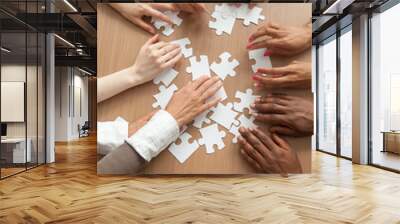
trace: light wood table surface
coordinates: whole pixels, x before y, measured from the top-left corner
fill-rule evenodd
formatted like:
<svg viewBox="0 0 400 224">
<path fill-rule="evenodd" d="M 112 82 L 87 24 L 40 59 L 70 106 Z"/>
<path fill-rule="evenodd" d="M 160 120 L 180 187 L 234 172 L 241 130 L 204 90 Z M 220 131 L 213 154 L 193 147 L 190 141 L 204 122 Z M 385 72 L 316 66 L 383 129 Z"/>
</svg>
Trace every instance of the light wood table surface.
<svg viewBox="0 0 400 224">
<path fill-rule="evenodd" d="M 249 61 L 248 52 L 245 47 L 250 33 L 258 27 L 253 24 L 247 27 L 243 25 L 242 20 L 236 20 L 232 35 L 217 36 L 214 30 L 207 27 L 211 17 L 207 13 L 192 15 L 180 13 L 183 22 L 170 37 L 162 35 L 162 39 L 166 41 L 189 37 L 194 56 L 207 55 L 210 64 L 214 61 L 219 61 L 219 55 L 226 51 L 231 53 L 235 59 L 239 60 L 240 64 L 236 69 L 237 75 L 233 77 L 227 77 L 224 81 L 224 86 L 229 98 L 223 102 L 239 102 L 234 96 L 237 90 L 244 91 L 252 86 L 251 73 L 251 66 L 254 62 Z M 106 4 L 98 4 L 98 77 L 104 76 L 125 68 L 133 64 L 137 53 L 143 44 L 151 35 L 140 29 L 126 20 Z M 180 164 L 166 149 L 146 167 L 145 173 L 150 174 L 241 174 L 254 172 L 247 162 L 241 157 L 238 145 L 231 143 L 233 135 L 219 125 L 220 130 L 224 130 L 227 134 L 224 140 L 226 147 L 222 150 L 217 150 L 212 154 L 206 154 L 204 146 L 200 147 L 184 164 Z M 155 100 L 152 96 L 158 92 L 158 87 L 151 82 L 133 88 L 98 104 L 98 121 L 114 120 L 118 115 L 131 122 L 153 110 L 151 105 Z M 301 26 L 311 20 L 311 4 L 286 3 L 282 4 L 269 4 L 265 3 L 257 5 L 263 8 L 263 13 L 266 17 L 266 21 L 272 21 L 284 25 Z M 304 172 L 310 172 L 311 160 L 311 137 L 302 138 L 286 138 L 298 153 Z M 191 79 L 191 75 L 185 72 L 186 67 L 190 65 L 188 59 L 183 59 L 174 67 L 180 73 L 173 83 L 180 88 Z M 288 64 L 291 60 L 311 61 L 310 50 L 291 58 L 272 56 L 272 66 L 282 66 Z M 304 96 L 305 98 L 312 99 L 312 94 L 310 90 L 293 91 L 285 90 L 281 92 Z M 192 127 L 187 130 L 196 139 L 201 137 L 197 129 Z M 215 4 L 207 4 L 208 10 L 212 12 Z M 262 95 L 266 93 L 256 92 Z"/>
</svg>

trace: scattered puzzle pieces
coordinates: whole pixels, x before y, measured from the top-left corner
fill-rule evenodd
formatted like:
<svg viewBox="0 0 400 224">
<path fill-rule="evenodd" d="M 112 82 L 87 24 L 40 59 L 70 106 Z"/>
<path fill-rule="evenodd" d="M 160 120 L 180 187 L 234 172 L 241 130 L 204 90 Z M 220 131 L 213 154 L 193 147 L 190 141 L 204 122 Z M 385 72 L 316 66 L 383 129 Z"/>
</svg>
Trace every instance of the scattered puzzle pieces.
<svg viewBox="0 0 400 224">
<path fill-rule="evenodd" d="M 205 123 L 210 124 L 211 122 L 211 121 L 207 116 L 210 111 L 211 113 L 211 110 L 207 110 L 205 111 L 196 117 L 194 120 L 193 126 L 200 129 L 201 127 L 202 129 L 203 123 Z"/>
<path fill-rule="evenodd" d="M 238 91 L 235 93 L 235 97 L 240 99 L 240 103 L 235 102 L 234 105 L 234 110 L 238 111 L 239 112 L 243 112 L 245 108 L 249 109 L 250 111 L 250 105 L 256 100 L 258 96 L 257 95 L 253 95 L 253 90 L 251 89 L 247 89 L 245 93 L 240 91 Z"/>
<path fill-rule="evenodd" d="M 262 48 L 260 49 L 250 50 L 249 53 L 249 59 L 254 59 L 256 62 L 252 67 L 253 72 L 257 72 L 258 67 L 259 68 L 266 67 L 272 67 L 270 57 L 266 56 L 264 56 L 264 54 L 267 49 L 268 48 Z"/>
<path fill-rule="evenodd" d="M 238 126 L 232 126 L 229 130 L 234 136 L 234 138 L 232 140 L 233 143 L 237 143 L 237 139 L 240 135 L 239 129 L 240 127 L 251 128 L 255 128 L 256 126 L 254 123 L 254 117 L 247 118 L 244 114 L 241 114 L 238 119 L 240 121 L 240 125 Z"/>
<path fill-rule="evenodd" d="M 227 52 L 223 52 L 219 57 L 220 59 L 220 63 L 213 62 L 210 67 L 210 69 L 218 75 L 221 79 L 222 80 L 224 80 L 228 75 L 232 77 L 236 75 L 236 73 L 234 69 L 239 65 L 239 61 L 238 61 L 235 59 L 229 61 L 229 58 L 231 58 L 231 54 Z"/>
<path fill-rule="evenodd" d="M 226 135 L 227 134 L 223 131 L 219 131 L 218 126 L 217 124 L 213 124 L 199 130 L 201 134 L 202 138 L 198 140 L 199 145 L 204 145 L 206 149 L 206 153 L 210 154 L 215 152 L 214 147 L 215 144 L 219 150 L 223 149 L 225 146 L 223 139 Z"/>
<path fill-rule="evenodd" d="M 239 122 L 235 119 L 238 114 L 236 111 L 232 110 L 233 106 L 232 103 L 228 103 L 225 105 L 221 103 L 218 103 L 217 107 L 212 108 L 213 113 L 210 117 L 210 119 L 221 125 L 227 129 L 229 130 L 231 128 L 232 124 L 235 125 L 239 125 Z"/>
<path fill-rule="evenodd" d="M 187 72 L 192 74 L 192 80 L 195 80 L 204 75 L 210 76 L 210 72 L 208 58 L 206 55 L 200 55 L 200 61 L 196 61 L 196 56 L 191 57 L 189 58 L 190 64 L 192 66 L 187 67 L 186 70 Z"/>
<path fill-rule="evenodd" d="M 188 48 L 188 44 L 189 45 L 191 44 L 191 40 L 190 42 L 189 38 L 184 38 L 176 40 L 169 42 L 171 43 L 175 43 L 179 45 L 181 49 L 181 51 L 184 57 L 187 58 L 193 55 L 193 50 L 192 48 Z"/>
<path fill-rule="evenodd" d="M 173 25 L 166 22 L 162 20 L 153 18 L 152 21 L 152 22 L 157 29 L 160 30 L 163 26 L 163 30 L 162 33 L 167 36 L 169 36 L 174 32 Z M 178 26 L 182 23 L 182 19 L 178 16 L 179 12 L 180 11 L 166 11 L 162 13 L 164 14 L 171 19 L 172 23 L 177 26 Z"/>
<path fill-rule="evenodd" d="M 159 107 L 164 110 L 171 99 L 175 91 L 178 89 L 176 85 L 174 84 L 170 85 L 172 86 L 166 87 L 162 85 L 158 88 L 160 92 L 153 96 L 156 100 L 157 101 L 152 104 L 153 108 L 155 108 Z"/>
<path fill-rule="evenodd" d="M 185 132 L 179 137 L 179 138 L 181 142 L 179 145 L 175 143 L 172 143 L 168 149 L 171 153 L 180 163 L 184 163 L 199 147 L 198 141 L 194 140 L 190 143 L 189 141 L 192 137 L 189 133 Z"/>
<path fill-rule="evenodd" d="M 178 72 L 172 68 L 167 70 L 166 70 L 159 75 L 155 78 L 153 79 L 153 83 L 156 84 L 160 84 L 161 81 L 165 86 L 169 86 L 173 80 L 177 76 Z"/>
</svg>

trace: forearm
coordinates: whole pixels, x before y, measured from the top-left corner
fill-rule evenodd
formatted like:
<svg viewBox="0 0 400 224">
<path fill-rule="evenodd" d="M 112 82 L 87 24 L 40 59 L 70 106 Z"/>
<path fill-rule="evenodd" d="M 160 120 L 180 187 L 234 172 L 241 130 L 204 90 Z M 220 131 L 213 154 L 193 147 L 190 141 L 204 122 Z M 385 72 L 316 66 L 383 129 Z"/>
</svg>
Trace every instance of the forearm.
<svg viewBox="0 0 400 224">
<path fill-rule="evenodd" d="M 135 86 L 142 84 L 145 80 L 135 72 L 134 66 L 132 66 L 125 69 L 111 74 L 103 77 L 99 78 L 97 82 L 98 87 L 97 96 L 97 101 L 98 103 L 103 101 L 128 89 Z"/>
<path fill-rule="evenodd" d="M 126 174 L 130 175 L 137 174 L 142 170 L 146 163 L 146 161 L 133 149 L 126 143 L 124 143 L 116 149 L 101 159 L 97 164 L 97 170 L 98 174 L 111 174 L 115 175 L 117 174 L 121 175 Z"/>
</svg>

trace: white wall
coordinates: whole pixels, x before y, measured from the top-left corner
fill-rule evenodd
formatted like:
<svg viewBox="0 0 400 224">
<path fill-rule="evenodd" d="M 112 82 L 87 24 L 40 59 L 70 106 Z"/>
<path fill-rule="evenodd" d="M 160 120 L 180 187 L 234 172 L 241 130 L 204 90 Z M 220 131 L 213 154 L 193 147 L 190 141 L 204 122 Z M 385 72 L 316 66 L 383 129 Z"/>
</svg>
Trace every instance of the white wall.
<svg viewBox="0 0 400 224">
<path fill-rule="evenodd" d="M 88 78 L 81 75 L 84 75 L 77 69 L 69 67 L 56 67 L 56 80 L 55 87 L 56 85 L 55 98 L 55 141 L 69 141 L 79 138 L 78 125 L 83 125 L 88 119 Z M 81 105 L 81 113 L 79 112 L 79 105 Z"/>
</svg>

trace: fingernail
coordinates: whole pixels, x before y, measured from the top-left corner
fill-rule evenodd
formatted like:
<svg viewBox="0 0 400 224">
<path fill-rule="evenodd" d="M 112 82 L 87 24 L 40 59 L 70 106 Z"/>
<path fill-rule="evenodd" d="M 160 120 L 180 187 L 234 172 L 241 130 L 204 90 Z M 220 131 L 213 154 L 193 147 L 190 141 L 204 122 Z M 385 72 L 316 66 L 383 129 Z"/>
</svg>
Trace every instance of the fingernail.
<svg viewBox="0 0 400 224">
<path fill-rule="evenodd" d="M 254 87 L 258 87 L 259 85 L 257 82 L 253 84 Z"/>
<path fill-rule="evenodd" d="M 249 49 L 253 46 L 252 44 L 248 44 L 246 48 Z"/>
<path fill-rule="evenodd" d="M 255 101 L 256 102 L 261 102 L 261 97 L 257 97 Z"/>
<path fill-rule="evenodd" d="M 272 52 L 268 50 L 266 50 L 264 54 L 264 56 L 268 56 L 267 57 L 272 55 Z"/>
<path fill-rule="evenodd" d="M 253 102 L 250 106 L 253 108 L 255 108 L 255 104 Z"/>
</svg>

